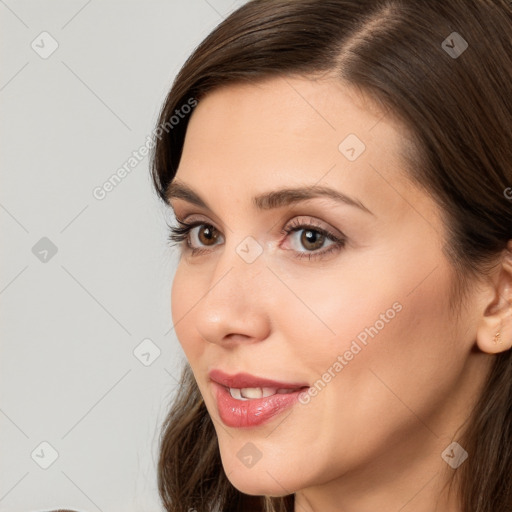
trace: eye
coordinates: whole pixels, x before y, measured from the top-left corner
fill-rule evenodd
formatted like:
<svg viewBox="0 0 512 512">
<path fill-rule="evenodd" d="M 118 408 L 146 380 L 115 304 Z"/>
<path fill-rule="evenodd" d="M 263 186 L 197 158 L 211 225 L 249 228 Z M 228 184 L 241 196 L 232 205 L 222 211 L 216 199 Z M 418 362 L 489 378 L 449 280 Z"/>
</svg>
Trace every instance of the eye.
<svg viewBox="0 0 512 512">
<path fill-rule="evenodd" d="M 324 257 L 328 254 L 341 250 L 345 245 L 346 240 L 344 235 L 338 236 L 318 224 L 315 219 L 310 218 L 307 224 L 296 219 L 281 230 L 281 234 L 288 236 L 291 240 L 293 246 L 291 250 L 296 258 L 306 258 L 310 259 Z M 215 246 L 222 237 L 217 229 L 210 224 L 200 221 L 194 221 L 189 223 L 176 219 L 180 227 L 170 226 L 169 241 L 172 245 L 181 245 L 185 242 L 192 256 L 210 252 L 211 249 L 205 248 Z M 300 237 L 295 235 L 303 231 Z"/>
<path fill-rule="evenodd" d="M 169 226 L 170 231 L 168 239 L 171 244 L 175 244 L 182 245 L 185 241 L 187 246 L 191 249 L 192 255 L 204 252 L 208 252 L 208 249 L 195 248 L 197 242 L 193 239 L 198 239 L 200 245 L 213 246 L 219 238 L 219 232 L 215 227 L 207 223 L 200 221 L 196 221 L 189 223 L 176 219 L 180 227 Z M 196 227 L 202 228 L 194 232 Z"/>
<path fill-rule="evenodd" d="M 296 219 L 282 230 L 283 234 L 290 235 L 291 240 L 296 245 L 291 249 L 295 252 L 294 256 L 298 258 L 307 258 L 311 259 L 319 257 L 324 257 L 329 254 L 340 250 L 345 246 L 346 240 L 344 235 L 338 236 L 323 227 L 314 219 L 310 218 L 307 224 L 299 219 Z M 298 237 L 294 235 L 301 233 Z M 306 251 L 300 249 L 305 247 Z M 324 244 L 330 242 L 327 246 Z"/>
</svg>

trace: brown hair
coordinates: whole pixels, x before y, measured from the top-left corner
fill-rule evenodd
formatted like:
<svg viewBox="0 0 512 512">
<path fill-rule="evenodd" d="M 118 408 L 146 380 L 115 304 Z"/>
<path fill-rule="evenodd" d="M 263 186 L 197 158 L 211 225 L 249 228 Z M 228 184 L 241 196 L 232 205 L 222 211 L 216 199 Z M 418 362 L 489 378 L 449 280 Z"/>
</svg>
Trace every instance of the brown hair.
<svg viewBox="0 0 512 512">
<path fill-rule="evenodd" d="M 503 192 L 512 185 L 512 8 L 507 0 L 251 0 L 230 15 L 196 48 L 177 76 L 163 106 L 158 126 L 164 128 L 152 154 L 152 172 L 157 193 L 166 202 L 166 190 L 177 172 L 190 113 L 171 123 L 172 116 L 191 100 L 198 101 L 214 89 L 231 83 L 253 82 L 279 76 L 329 73 L 356 87 L 401 121 L 413 143 L 409 158 L 409 176 L 432 195 L 442 209 L 447 229 L 446 253 L 453 265 L 460 292 L 472 278 L 484 276 L 490 262 L 495 262 L 512 237 L 512 204 Z M 278 498 L 247 496 L 232 487 L 222 468 L 216 433 L 188 364 L 184 365 L 179 391 L 163 426 L 158 471 L 159 492 L 168 512 L 244 511 L 293 512 L 294 495 Z M 487 382 L 459 441 L 471 456 L 456 472 L 457 490 L 463 512 L 511 512 L 512 504 L 512 350 L 497 354 Z M 461 36 L 469 45 L 461 54 L 463 48 Z"/>
</svg>

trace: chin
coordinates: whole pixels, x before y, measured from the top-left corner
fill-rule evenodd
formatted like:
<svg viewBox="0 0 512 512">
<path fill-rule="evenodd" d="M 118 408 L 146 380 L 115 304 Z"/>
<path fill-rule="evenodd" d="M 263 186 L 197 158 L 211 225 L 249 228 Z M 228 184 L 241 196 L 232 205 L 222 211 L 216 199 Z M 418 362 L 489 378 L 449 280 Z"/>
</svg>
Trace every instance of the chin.
<svg viewBox="0 0 512 512">
<path fill-rule="evenodd" d="M 298 480 L 299 474 L 294 474 L 292 469 L 289 464 L 275 464 L 279 461 L 260 460 L 251 467 L 246 467 L 240 461 L 236 453 L 230 451 L 224 454 L 221 449 L 221 454 L 222 464 L 227 477 L 230 482 L 236 489 L 245 494 L 259 496 L 270 496 L 275 497 L 284 496 L 296 492 L 296 490 L 302 487 Z"/>
<path fill-rule="evenodd" d="M 270 476 L 266 472 L 264 476 L 260 474 L 252 474 L 249 470 L 245 475 L 239 470 L 231 473 L 228 477 L 228 479 L 233 486 L 239 491 L 247 495 L 276 497 L 285 496 L 294 492 L 295 491 L 289 491 L 286 483 L 280 485 L 278 482 L 282 481 L 279 477 L 275 480 Z"/>
</svg>

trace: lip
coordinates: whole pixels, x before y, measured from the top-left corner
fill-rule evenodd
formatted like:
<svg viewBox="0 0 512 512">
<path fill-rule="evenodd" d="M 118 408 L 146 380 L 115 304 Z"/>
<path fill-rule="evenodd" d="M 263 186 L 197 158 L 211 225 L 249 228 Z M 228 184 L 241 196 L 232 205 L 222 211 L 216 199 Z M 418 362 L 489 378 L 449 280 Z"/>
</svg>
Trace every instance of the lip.
<svg viewBox="0 0 512 512">
<path fill-rule="evenodd" d="M 258 377 L 244 373 L 229 375 L 220 370 L 212 370 L 209 375 L 220 417 L 223 423 L 228 427 L 239 428 L 255 427 L 264 424 L 294 405 L 298 403 L 299 396 L 309 385 L 302 383 L 289 383 Z M 238 400 L 232 397 L 229 391 L 229 387 L 233 388 L 256 387 L 268 387 L 280 389 L 297 389 L 291 393 L 277 394 L 271 396 L 248 400 Z"/>
<path fill-rule="evenodd" d="M 238 388 L 263 387 L 267 387 L 281 389 L 291 389 L 309 387 L 308 383 L 298 383 L 282 382 L 275 380 L 259 377 L 245 373 L 238 373 L 234 375 L 230 375 L 218 369 L 214 369 L 209 372 L 209 376 L 211 380 L 225 387 Z"/>
</svg>

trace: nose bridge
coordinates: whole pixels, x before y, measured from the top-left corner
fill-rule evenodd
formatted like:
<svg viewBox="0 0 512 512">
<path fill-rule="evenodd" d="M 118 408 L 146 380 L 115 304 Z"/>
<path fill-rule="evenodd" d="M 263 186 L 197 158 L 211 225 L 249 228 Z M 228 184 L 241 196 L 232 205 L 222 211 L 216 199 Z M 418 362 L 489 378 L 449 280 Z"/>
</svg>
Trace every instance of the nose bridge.
<svg viewBox="0 0 512 512">
<path fill-rule="evenodd" d="M 269 294 L 265 292 L 265 277 L 266 265 L 262 244 L 251 237 L 247 237 L 240 242 L 227 242 L 222 249 L 222 253 L 218 257 L 209 285 L 198 305 L 196 312 L 196 326 L 202 337 L 212 342 L 220 343 L 229 335 L 240 334 L 245 339 L 262 339 L 268 334 Z"/>
<path fill-rule="evenodd" d="M 249 235 L 244 238 L 240 241 L 228 241 L 225 245 L 216 267 L 212 284 L 216 282 L 218 287 L 224 281 L 222 288 L 226 289 L 238 294 L 238 298 L 244 301 L 249 298 L 246 294 L 251 294 L 252 297 L 256 297 L 261 287 L 264 283 L 264 277 L 266 266 L 264 254 L 263 244 L 257 241 L 254 237 Z"/>
</svg>

